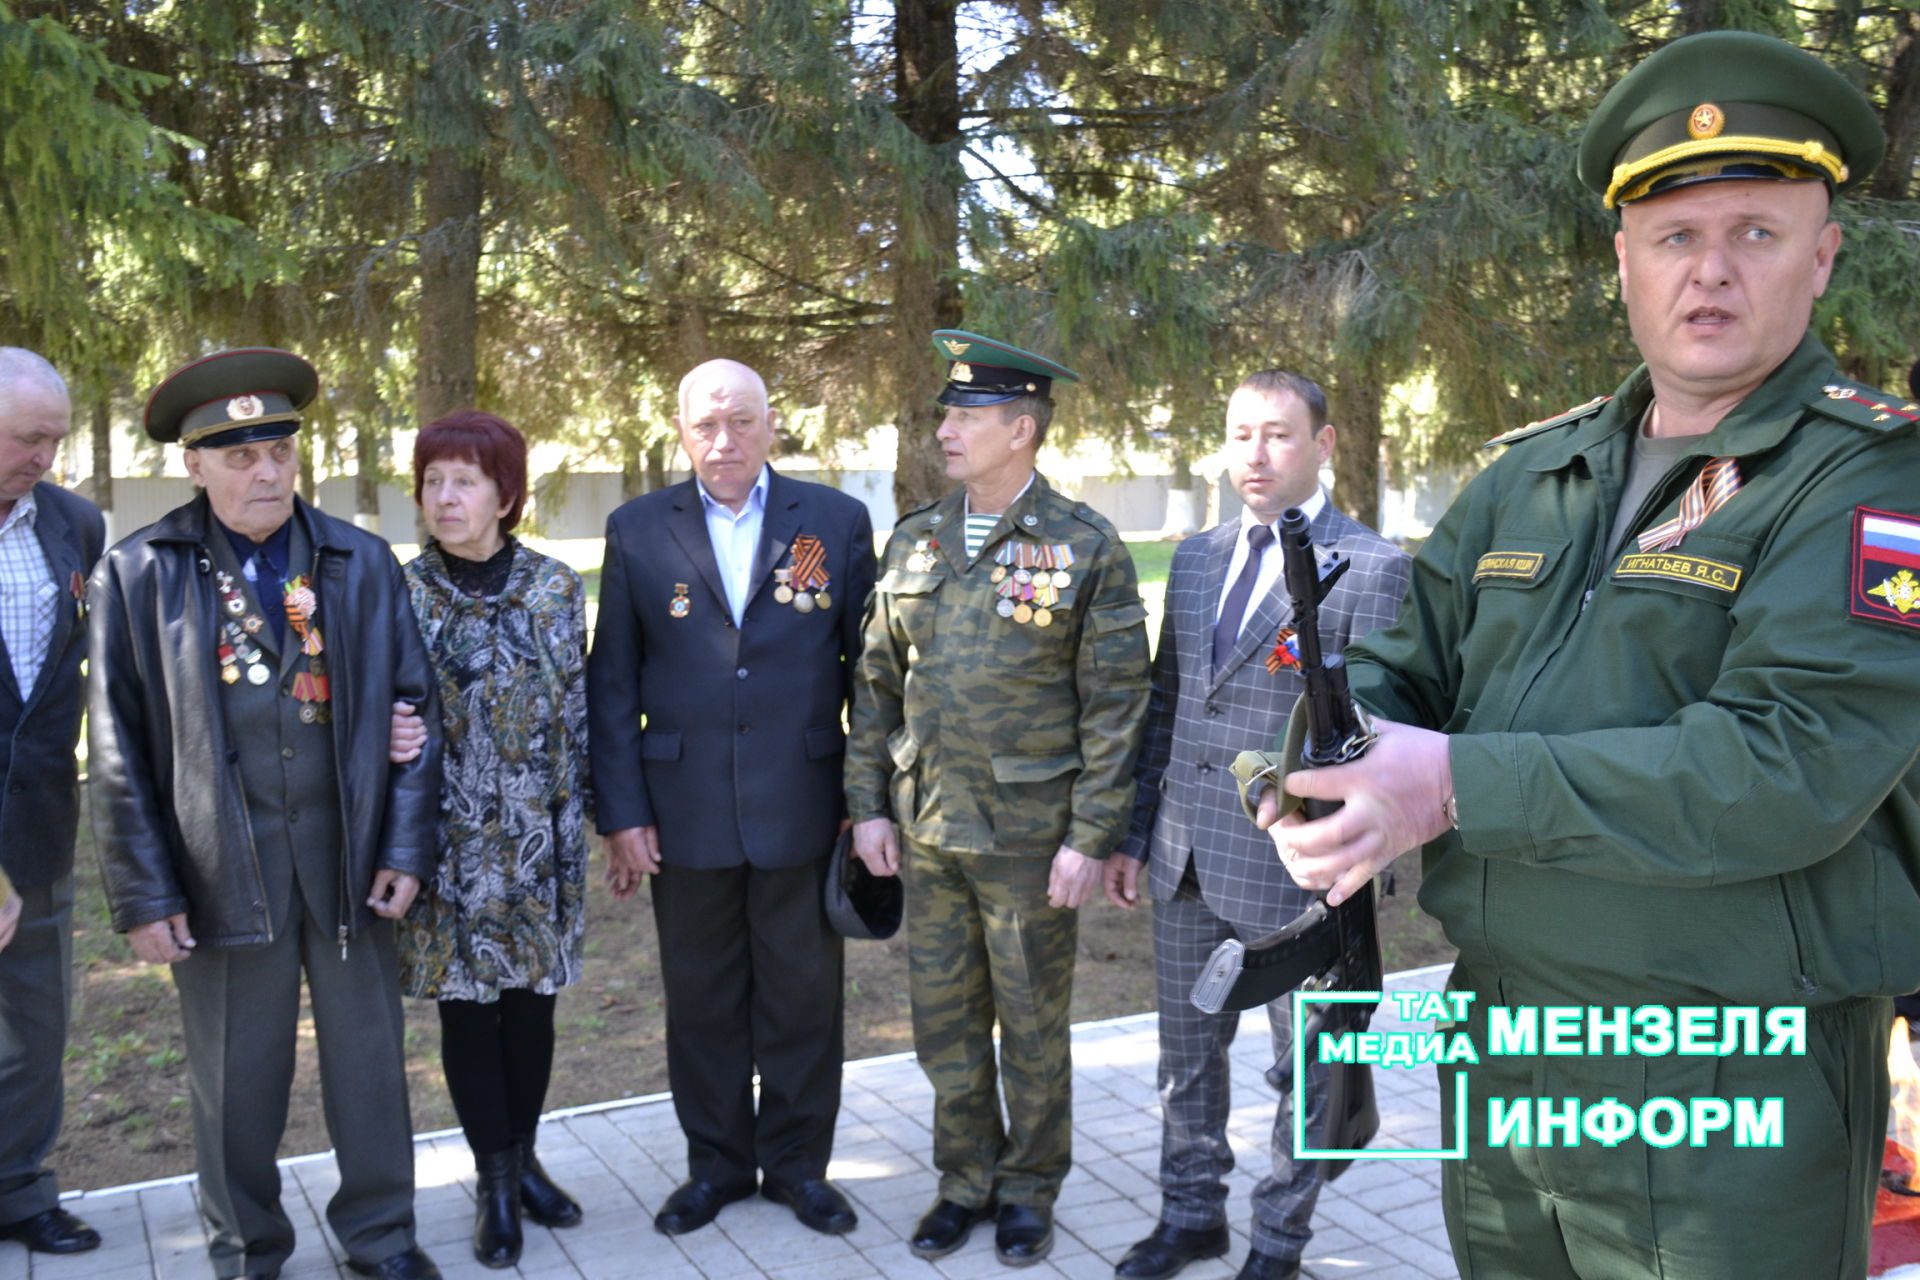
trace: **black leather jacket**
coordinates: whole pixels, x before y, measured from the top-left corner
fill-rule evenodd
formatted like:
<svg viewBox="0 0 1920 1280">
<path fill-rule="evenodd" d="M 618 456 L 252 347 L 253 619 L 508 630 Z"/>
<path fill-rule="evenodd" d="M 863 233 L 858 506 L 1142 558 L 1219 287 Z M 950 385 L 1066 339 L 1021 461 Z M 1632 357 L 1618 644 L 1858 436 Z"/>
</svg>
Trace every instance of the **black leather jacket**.
<svg viewBox="0 0 1920 1280">
<path fill-rule="evenodd" d="M 244 803 L 236 747 L 228 738 L 218 685 L 216 594 L 207 540 L 218 535 L 204 494 L 112 547 L 95 568 L 90 587 L 89 765 L 91 806 L 114 928 L 121 932 L 183 912 L 200 945 L 245 946 L 272 941 L 270 914 Z M 430 881 L 438 856 L 435 833 L 441 783 L 441 735 L 430 662 L 415 623 L 400 568 L 386 542 L 296 500 L 296 518 L 305 521 L 316 559 L 311 572 L 326 624 L 334 748 L 341 787 L 347 859 L 340 926 L 350 937 L 374 918 L 364 902 L 377 869 L 393 869 Z M 388 760 L 391 704 L 397 699 L 413 702 L 428 722 L 428 745 L 414 761 L 397 767 Z"/>
</svg>

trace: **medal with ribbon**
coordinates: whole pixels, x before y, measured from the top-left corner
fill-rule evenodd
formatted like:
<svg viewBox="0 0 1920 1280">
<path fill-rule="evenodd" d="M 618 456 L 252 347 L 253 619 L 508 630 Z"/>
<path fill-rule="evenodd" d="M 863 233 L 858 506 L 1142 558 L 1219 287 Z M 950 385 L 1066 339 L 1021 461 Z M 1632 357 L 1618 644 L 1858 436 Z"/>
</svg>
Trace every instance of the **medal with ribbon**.
<svg viewBox="0 0 1920 1280">
<path fill-rule="evenodd" d="M 775 574 L 780 583 L 775 592 L 775 599 L 781 603 L 791 603 L 797 612 L 808 613 L 817 607 L 827 609 L 831 604 L 831 597 L 825 588 L 831 580 L 825 566 L 826 551 L 824 546 L 816 536 L 803 534 L 795 538 L 790 554 L 790 567 L 782 574 Z"/>
<path fill-rule="evenodd" d="M 1059 551 L 1065 549 L 1057 545 L 1042 545 L 1034 548 L 1036 561 L 1035 571 L 1032 576 L 1033 625 L 1043 628 L 1049 626 L 1053 618 L 1052 607 L 1059 602 L 1060 589 L 1054 584 Z"/>
<path fill-rule="evenodd" d="M 995 612 L 1020 624 L 1030 623 L 1045 628 L 1055 619 L 1053 611 L 1062 601 L 1062 593 L 1071 586 L 1072 577 L 1067 568 L 1076 560 L 1068 544 L 1039 544 L 1010 539 L 997 548 L 994 555 L 996 566 L 991 575 L 998 601 Z"/>
<path fill-rule="evenodd" d="M 301 651 L 308 659 L 307 670 L 294 675 L 292 694 L 300 704 L 299 716 L 303 723 L 324 724 L 330 721 L 330 695 L 323 639 L 316 622 L 318 602 L 307 575 L 299 575 L 283 583 L 284 609 L 289 627 L 301 643 Z"/>
<path fill-rule="evenodd" d="M 221 638 L 216 650 L 224 683 L 235 684 L 244 674 L 247 680 L 256 686 L 265 684 L 272 676 L 263 659 L 264 655 L 251 638 L 265 623 L 259 615 L 248 614 L 246 598 L 233 575 L 220 570 L 214 577 L 221 610 Z"/>
</svg>

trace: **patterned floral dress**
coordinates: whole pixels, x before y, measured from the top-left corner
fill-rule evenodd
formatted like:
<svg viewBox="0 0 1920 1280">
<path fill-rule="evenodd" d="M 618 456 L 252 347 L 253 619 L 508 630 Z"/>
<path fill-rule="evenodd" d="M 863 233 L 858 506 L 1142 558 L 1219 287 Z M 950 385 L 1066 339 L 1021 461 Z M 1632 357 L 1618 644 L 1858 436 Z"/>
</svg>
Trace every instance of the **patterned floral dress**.
<svg viewBox="0 0 1920 1280">
<path fill-rule="evenodd" d="M 437 675 L 445 737 L 444 779 L 438 833 L 442 855 L 438 870 L 398 930 L 403 988 L 410 996 L 490 1002 L 504 989 L 521 988 L 548 995 L 579 980 L 587 857 L 586 826 L 589 804 L 583 583 L 570 568 L 515 542 L 504 588 L 497 595 L 469 597 L 452 583 L 441 548 L 433 542 L 405 568 L 412 606 Z"/>
</svg>

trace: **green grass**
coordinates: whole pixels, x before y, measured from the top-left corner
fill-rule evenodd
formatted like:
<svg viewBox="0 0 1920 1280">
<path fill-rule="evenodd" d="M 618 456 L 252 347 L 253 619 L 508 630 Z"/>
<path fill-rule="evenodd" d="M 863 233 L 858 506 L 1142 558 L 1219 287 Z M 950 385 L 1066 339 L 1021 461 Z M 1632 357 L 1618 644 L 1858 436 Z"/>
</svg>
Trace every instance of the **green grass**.
<svg viewBox="0 0 1920 1280">
<path fill-rule="evenodd" d="M 1128 549 L 1132 556 L 1142 588 L 1152 585 L 1164 588 L 1173 554 L 1179 543 L 1153 539 L 1127 542 Z"/>
</svg>

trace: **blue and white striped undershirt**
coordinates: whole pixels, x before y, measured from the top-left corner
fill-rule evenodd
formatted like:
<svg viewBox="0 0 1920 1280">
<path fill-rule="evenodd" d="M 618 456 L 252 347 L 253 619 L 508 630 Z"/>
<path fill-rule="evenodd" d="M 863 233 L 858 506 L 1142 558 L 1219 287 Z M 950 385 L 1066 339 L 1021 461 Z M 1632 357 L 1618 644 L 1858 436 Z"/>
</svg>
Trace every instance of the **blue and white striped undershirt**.
<svg viewBox="0 0 1920 1280">
<path fill-rule="evenodd" d="M 969 497 L 964 518 L 963 537 L 964 548 L 969 563 L 978 558 L 988 537 L 1001 518 L 1002 513 L 978 514 L 972 512 Z M 1032 485 L 1034 476 L 1030 474 L 1026 483 L 1006 506 L 1010 507 L 1019 500 Z"/>
</svg>

